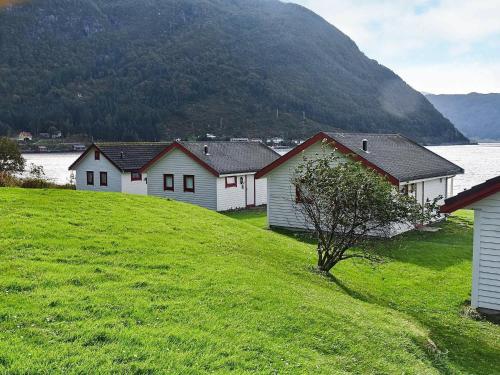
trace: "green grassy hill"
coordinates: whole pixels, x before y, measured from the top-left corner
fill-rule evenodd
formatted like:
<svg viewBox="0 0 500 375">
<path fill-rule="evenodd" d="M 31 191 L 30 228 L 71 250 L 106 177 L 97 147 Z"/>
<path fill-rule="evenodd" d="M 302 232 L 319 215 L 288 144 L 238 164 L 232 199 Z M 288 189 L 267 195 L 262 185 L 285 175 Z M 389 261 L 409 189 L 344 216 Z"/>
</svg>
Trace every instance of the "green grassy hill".
<svg viewBox="0 0 500 375">
<path fill-rule="evenodd" d="M 410 234 L 402 240 L 383 243 L 385 263 L 375 268 L 363 261 L 346 262 L 337 269 L 335 280 L 310 272 L 315 256 L 313 246 L 282 234 L 270 232 L 245 222 L 249 218 L 256 226 L 262 222 L 251 215 L 237 215 L 239 220 L 185 204 L 148 197 L 52 190 L 48 191 L 0 189 L 0 373 L 203 373 L 207 372 L 266 373 L 400 373 L 413 374 L 458 373 L 491 374 L 498 370 L 500 351 L 500 327 L 484 321 L 476 321 L 462 314 L 465 301 L 469 298 L 471 262 L 471 229 L 469 217 L 456 217 L 438 234 Z"/>
</svg>

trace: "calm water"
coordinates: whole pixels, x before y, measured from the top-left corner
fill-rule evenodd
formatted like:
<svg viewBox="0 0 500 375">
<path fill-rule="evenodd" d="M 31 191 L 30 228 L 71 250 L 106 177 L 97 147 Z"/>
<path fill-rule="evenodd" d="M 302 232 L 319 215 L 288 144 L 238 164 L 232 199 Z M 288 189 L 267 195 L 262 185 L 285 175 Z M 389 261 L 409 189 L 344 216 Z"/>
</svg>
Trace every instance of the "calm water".
<svg viewBox="0 0 500 375">
<path fill-rule="evenodd" d="M 489 179 L 500 175 L 500 144 L 479 144 L 481 145 L 459 146 L 437 146 L 429 147 L 430 150 L 444 157 L 465 169 L 465 175 L 459 176 L 455 179 L 455 193 L 457 193 Z M 44 167 L 47 177 L 58 183 L 68 183 L 70 176 L 68 168 L 78 157 L 80 153 L 62 153 L 60 154 L 25 154 L 24 156 L 28 163 L 33 163 Z M 286 150 L 279 150 L 280 154 L 286 153 Z"/>
<path fill-rule="evenodd" d="M 44 154 L 24 154 L 23 156 L 27 162 L 27 166 L 28 168 L 30 163 L 42 166 L 48 179 L 60 184 L 64 184 L 69 182 L 71 172 L 67 168 L 79 157 L 81 153 L 46 153 Z"/>
</svg>

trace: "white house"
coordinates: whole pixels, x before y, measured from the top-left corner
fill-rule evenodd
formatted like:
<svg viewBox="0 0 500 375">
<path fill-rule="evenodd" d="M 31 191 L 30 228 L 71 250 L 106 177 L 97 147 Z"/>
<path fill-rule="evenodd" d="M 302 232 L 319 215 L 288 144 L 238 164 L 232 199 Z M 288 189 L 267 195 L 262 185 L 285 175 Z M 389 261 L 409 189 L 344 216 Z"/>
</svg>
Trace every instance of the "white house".
<svg viewBox="0 0 500 375">
<path fill-rule="evenodd" d="M 216 211 L 224 211 L 267 204 L 267 183 L 265 179 L 256 180 L 255 175 L 260 169 L 279 158 L 279 154 L 262 144 L 255 142 L 183 142 L 177 141 L 167 147 L 139 171 L 148 175 L 147 194 L 192 203 Z"/>
<path fill-rule="evenodd" d="M 82 190 L 116 192 L 147 195 L 147 176 L 139 171 L 148 162 L 165 149 L 168 143 L 97 143 L 89 146 L 86 150 L 68 169 L 75 171 L 76 190 Z"/>
<path fill-rule="evenodd" d="M 428 200 L 432 201 L 439 196 L 446 198 L 452 195 L 454 176 L 464 173 L 463 169 L 403 136 L 395 134 L 330 133 L 320 132 L 258 172 L 256 178 L 267 178 L 268 186 L 268 199 L 267 212 L 269 227 L 277 227 L 293 229 L 307 229 L 306 221 L 297 208 L 296 190 L 291 181 L 295 168 L 302 162 L 304 154 L 310 158 L 335 149 L 340 154 L 349 155 L 385 176 L 401 193 L 413 195 L 419 203 L 423 204 Z M 393 236 L 411 228 L 403 227 L 393 230 Z M 327 147 L 322 146 L 326 140 Z"/>
<path fill-rule="evenodd" d="M 499 176 L 447 200 L 441 211 L 445 213 L 450 213 L 462 208 L 474 210 L 474 232 L 473 255 L 473 275 L 471 304 L 473 308 L 492 310 L 500 313 L 500 176 Z"/>
<path fill-rule="evenodd" d="M 32 141 L 33 137 L 32 133 L 30 132 L 29 132 L 24 131 L 20 132 L 17 138 L 18 141 Z"/>
</svg>

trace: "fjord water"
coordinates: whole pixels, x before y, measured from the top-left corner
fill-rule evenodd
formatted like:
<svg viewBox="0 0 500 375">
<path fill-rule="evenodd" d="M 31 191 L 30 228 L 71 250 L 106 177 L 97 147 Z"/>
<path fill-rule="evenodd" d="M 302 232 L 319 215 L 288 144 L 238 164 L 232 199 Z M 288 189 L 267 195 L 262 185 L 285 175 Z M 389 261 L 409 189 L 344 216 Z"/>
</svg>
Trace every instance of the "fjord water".
<svg viewBox="0 0 500 375">
<path fill-rule="evenodd" d="M 455 180 L 454 189 L 455 194 L 487 180 L 500 175 L 500 143 L 483 143 L 485 144 L 460 146 L 433 146 L 428 148 L 432 151 L 460 166 L 465 169 L 465 174 L 457 177 Z M 25 154 L 24 156 L 28 163 L 33 163 L 44 167 L 47 177 L 56 182 L 61 184 L 69 182 L 70 177 L 70 173 L 67 168 L 79 157 L 80 153 L 48 153 L 46 154 Z M 281 154 L 285 154 L 287 150 L 280 150 Z"/>
<path fill-rule="evenodd" d="M 454 183 L 454 195 L 494 177 L 500 176 L 500 143 L 482 143 L 484 144 L 460 146 L 433 146 L 428 148 L 432 151 L 465 169 L 465 174 L 456 177 Z"/>
</svg>

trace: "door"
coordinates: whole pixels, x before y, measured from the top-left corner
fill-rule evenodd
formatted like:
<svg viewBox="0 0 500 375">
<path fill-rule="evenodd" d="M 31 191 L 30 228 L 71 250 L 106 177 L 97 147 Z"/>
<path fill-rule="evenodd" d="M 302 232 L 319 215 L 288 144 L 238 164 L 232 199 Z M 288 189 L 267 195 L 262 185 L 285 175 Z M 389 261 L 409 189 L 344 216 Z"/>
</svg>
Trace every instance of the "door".
<svg viewBox="0 0 500 375">
<path fill-rule="evenodd" d="M 254 175 L 246 175 L 245 178 L 245 183 L 246 201 L 246 205 L 247 207 L 251 207 L 255 206 L 255 180 Z"/>
</svg>

